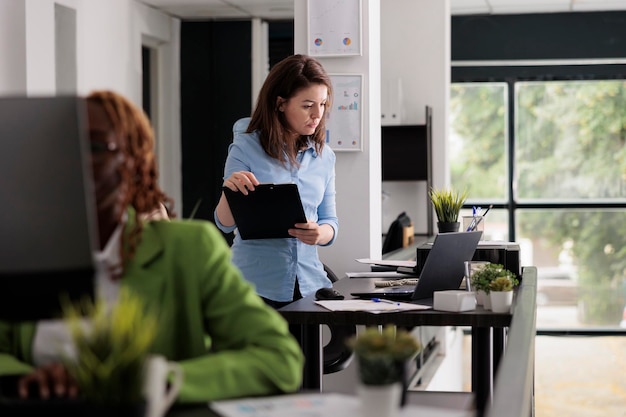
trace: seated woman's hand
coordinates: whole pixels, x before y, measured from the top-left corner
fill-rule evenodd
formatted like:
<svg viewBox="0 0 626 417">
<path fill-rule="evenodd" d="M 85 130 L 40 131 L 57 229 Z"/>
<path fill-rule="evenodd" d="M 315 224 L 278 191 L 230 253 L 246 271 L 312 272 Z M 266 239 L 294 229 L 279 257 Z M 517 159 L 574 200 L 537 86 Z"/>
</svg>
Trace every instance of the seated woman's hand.
<svg viewBox="0 0 626 417">
<path fill-rule="evenodd" d="M 34 371 L 21 377 L 18 381 L 18 393 L 21 398 L 28 398 L 30 389 L 34 386 L 40 398 L 47 399 L 52 396 L 75 398 L 78 394 L 78 387 L 76 383 L 65 367 L 60 363 L 52 363 L 35 369 Z"/>
</svg>

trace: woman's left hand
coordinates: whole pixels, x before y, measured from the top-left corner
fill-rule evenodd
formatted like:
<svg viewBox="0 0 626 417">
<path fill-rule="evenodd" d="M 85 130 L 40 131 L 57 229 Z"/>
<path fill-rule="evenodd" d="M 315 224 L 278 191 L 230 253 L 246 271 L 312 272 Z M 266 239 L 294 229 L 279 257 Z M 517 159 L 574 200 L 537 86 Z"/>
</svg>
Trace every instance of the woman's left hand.
<svg viewBox="0 0 626 417">
<path fill-rule="evenodd" d="M 309 221 L 306 223 L 299 223 L 295 224 L 295 228 L 289 229 L 288 231 L 290 235 L 298 239 L 304 243 L 311 245 L 324 244 L 330 241 L 334 232 L 331 226 L 324 224 L 325 225 L 320 225 L 313 221 Z M 329 233 L 328 229 L 330 229 L 330 237 Z"/>
</svg>

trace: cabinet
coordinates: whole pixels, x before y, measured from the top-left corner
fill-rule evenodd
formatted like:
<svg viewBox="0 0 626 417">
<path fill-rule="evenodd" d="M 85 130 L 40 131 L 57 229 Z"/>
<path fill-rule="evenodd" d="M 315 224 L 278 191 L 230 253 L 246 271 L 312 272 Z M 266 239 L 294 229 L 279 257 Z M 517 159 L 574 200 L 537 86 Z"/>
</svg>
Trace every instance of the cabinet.
<svg viewBox="0 0 626 417">
<path fill-rule="evenodd" d="M 381 126 L 398 125 L 402 125 L 402 116 L 401 112 L 402 106 L 402 81 L 399 77 L 392 79 L 383 79 L 381 82 Z"/>
</svg>

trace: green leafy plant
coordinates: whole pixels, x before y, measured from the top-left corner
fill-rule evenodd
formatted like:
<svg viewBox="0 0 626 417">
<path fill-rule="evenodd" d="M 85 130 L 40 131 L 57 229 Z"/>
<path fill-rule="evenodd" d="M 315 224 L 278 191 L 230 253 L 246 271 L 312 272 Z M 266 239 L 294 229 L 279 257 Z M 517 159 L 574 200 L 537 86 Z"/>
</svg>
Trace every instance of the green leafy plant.
<svg viewBox="0 0 626 417">
<path fill-rule="evenodd" d="M 435 210 L 439 222 L 448 223 L 452 223 L 457 222 L 460 211 L 467 197 L 468 193 L 467 191 L 461 192 L 450 189 L 431 189 L 429 192 L 429 196 Z"/>
<path fill-rule="evenodd" d="M 356 355 L 359 365 L 359 376 L 364 385 L 384 385 L 400 381 L 403 379 L 406 362 L 421 350 L 421 344 L 406 330 L 398 329 L 394 326 L 387 326 L 381 331 L 376 328 L 369 328 L 353 337 L 347 340 L 347 345 Z"/>
<path fill-rule="evenodd" d="M 510 281 L 511 288 L 519 283 L 518 282 L 516 275 L 512 272 L 505 269 L 502 264 L 489 263 L 478 270 L 473 272 L 471 276 L 471 286 L 474 291 L 479 291 L 481 290 L 488 294 L 492 290 L 499 291 L 491 286 L 498 278 L 505 278 L 506 281 Z M 504 281 L 502 281 L 496 286 L 505 285 Z"/>
<path fill-rule="evenodd" d="M 500 276 L 490 283 L 490 291 L 499 292 L 505 292 L 512 291 L 514 284 L 512 279 L 508 276 Z"/>
<path fill-rule="evenodd" d="M 78 305 L 65 304 L 64 317 L 69 327 L 76 350 L 76 359 L 65 358 L 65 365 L 78 384 L 81 397 L 86 401 L 98 404 L 119 405 L 137 404 L 142 401 L 143 369 L 144 363 L 157 331 L 157 321 L 155 317 L 147 313 L 142 299 L 122 286 L 117 302 L 112 307 L 100 298 L 95 303 L 85 302 Z"/>
</svg>

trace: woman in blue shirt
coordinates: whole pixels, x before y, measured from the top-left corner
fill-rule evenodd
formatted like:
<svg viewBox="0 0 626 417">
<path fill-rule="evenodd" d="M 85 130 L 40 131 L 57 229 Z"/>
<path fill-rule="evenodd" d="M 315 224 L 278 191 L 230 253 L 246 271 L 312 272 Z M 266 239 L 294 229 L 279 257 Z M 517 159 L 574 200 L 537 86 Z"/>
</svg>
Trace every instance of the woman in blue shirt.
<svg viewBox="0 0 626 417">
<path fill-rule="evenodd" d="M 242 271 L 245 278 L 254 284 L 257 292 L 269 305 L 278 308 L 314 292 L 319 288 L 331 286 L 317 252 L 317 245 L 324 246 L 334 243 L 338 229 L 335 201 L 335 154 L 325 143 L 325 114 L 332 96 L 332 83 L 319 61 L 304 55 L 293 55 L 276 64 L 271 70 L 260 92 L 252 117 L 239 120 L 233 126 L 234 140 L 230 146 L 224 172 L 224 186 L 247 195 L 259 183 L 293 183 L 297 184 L 308 222 L 295 224 L 288 232 L 293 238 L 275 239 L 243 240 L 236 234 L 232 247 L 233 261 Z M 215 211 L 215 220 L 218 227 L 226 233 L 234 231 L 237 226 L 223 192 Z"/>
</svg>

